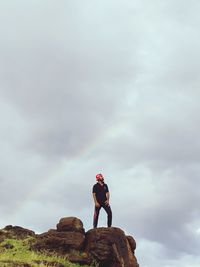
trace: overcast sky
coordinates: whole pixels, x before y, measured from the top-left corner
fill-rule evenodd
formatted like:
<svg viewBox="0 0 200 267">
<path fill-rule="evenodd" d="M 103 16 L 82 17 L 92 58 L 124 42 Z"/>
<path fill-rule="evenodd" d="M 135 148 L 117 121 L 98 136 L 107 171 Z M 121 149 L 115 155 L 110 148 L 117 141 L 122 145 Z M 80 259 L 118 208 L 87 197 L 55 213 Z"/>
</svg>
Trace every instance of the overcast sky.
<svg viewBox="0 0 200 267">
<path fill-rule="evenodd" d="M 10 224 L 23 226 L 40 233 L 55 227 L 59 219 L 66 216 L 76 216 L 82 220 L 86 231 L 92 227 L 93 203 L 91 192 L 96 173 L 102 172 L 110 189 L 113 214 L 113 226 L 122 228 L 126 234 L 132 235 L 137 241 L 136 257 L 142 267 L 200 267 L 200 138 L 200 74 L 200 29 L 200 0 L 194 0 L 83 0 L 12 0 L 0 0 L 0 162 L 0 227 Z M 100 214 L 99 226 L 106 226 L 106 216 L 104 210 Z"/>
</svg>

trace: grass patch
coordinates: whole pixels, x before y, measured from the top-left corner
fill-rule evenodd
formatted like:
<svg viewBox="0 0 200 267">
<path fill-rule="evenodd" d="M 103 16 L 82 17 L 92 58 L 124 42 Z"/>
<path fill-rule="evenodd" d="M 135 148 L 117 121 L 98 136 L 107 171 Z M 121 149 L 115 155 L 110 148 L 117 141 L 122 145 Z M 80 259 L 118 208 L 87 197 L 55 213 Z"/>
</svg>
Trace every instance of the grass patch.
<svg viewBox="0 0 200 267">
<path fill-rule="evenodd" d="M 11 239 L 6 239 L 2 242 L 0 244 L 0 266 L 3 267 L 17 266 L 38 267 L 44 267 L 49 266 L 62 267 L 60 266 L 67 267 L 78 267 L 81 265 L 77 264 L 74 264 L 70 262 L 65 258 L 60 256 L 54 255 L 48 255 L 44 253 L 34 251 L 30 250 L 30 248 L 29 243 L 35 239 L 31 237 L 23 240 Z M 90 267 L 85 265 L 81 267 Z"/>
</svg>

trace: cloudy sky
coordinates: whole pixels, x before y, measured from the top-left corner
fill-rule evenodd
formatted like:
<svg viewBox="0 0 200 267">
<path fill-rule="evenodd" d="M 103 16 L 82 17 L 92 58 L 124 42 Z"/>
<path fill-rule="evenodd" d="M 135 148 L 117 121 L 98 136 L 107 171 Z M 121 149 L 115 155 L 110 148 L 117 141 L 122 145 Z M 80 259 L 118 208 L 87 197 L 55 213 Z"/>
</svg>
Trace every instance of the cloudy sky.
<svg viewBox="0 0 200 267">
<path fill-rule="evenodd" d="M 102 172 L 110 189 L 113 214 L 113 226 L 120 227 L 128 234 L 134 236 L 137 242 L 136 255 L 141 267 L 196 267 L 200 265 L 200 163 L 200 107 L 199 103 L 200 93 L 200 29 L 200 4 L 199 0 L 92 0 L 28 0 L 0 0 L 0 171 L 0 227 L 10 224 L 23 226 L 40 233 L 54 227 L 61 217 L 76 216 L 82 220 L 86 231 L 92 227 L 93 203 L 91 192 L 96 173 Z M 102 211 L 100 215 L 99 226 L 106 226 L 106 214 Z"/>
</svg>

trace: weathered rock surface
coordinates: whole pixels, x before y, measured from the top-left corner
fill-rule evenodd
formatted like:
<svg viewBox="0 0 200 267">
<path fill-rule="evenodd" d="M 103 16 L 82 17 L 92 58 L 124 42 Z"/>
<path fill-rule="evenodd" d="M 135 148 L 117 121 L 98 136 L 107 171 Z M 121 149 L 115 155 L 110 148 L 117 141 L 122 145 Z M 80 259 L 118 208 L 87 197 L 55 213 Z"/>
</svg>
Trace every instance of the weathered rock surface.
<svg viewBox="0 0 200 267">
<path fill-rule="evenodd" d="M 128 239 L 122 230 L 118 228 L 114 227 L 108 228 L 98 228 L 90 230 L 86 233 L 85 246 L 85 251 L 89 253 L 97 262 L 100 262 L 100 267 L 138 267 L 137 261 L 133 253 L 133 249 L 130 245 Z M 135 239 L 131 240 L 132 241 Z"/>
<path fill-rule="evenodd" d="M 3 240 L 7 238 L 14 238 L 23 239 L 30 236 L 34 237 L 30 242 L 30 249 L 49 252 L 53 252 L 59 255 L 62 255 L 74 263 L 78 263 L 82 265 L 86 264 L 90 265 L 93 261 L 97 262 L 99 267 L 139 267 L 135 256 L 136 242 L 132 236 L 126 236 L 123 230 L 119 228 L 113 227 L 106 228 L 104 227 L 92 229 L 85 233 L 82 221 L 75 217 L 61 218 L 55 229 L 52 229 L 47 232 L 37 235 L 33 231 L 17 226 L 6 226 L 4 229 L 0 230 L 0 240 Z M 9 247 L 5 247 L 5 249 L 10 249 Z"/>
<path fill-rule="evenodd" d="M 43 250 L 56 251 L 60 254 L 62 254 L 71 250 L 82 250 L 85 238 L 85 235 L 79 232 L 72 232 L 74 231 L 66 232 L 59 232 L 56 230 L 51 230 L 49 231 L 44 233 L 37 236 L 36 243 L 31 247 L 38 250 Z"/>
<path fill-rule="evenodd" d="M 75 217 L 64 217 L 66 218 L 61 218 L 58 224 L 57 225 L 57 231 L 61 232 L 65 231 L 69 231 L 76 232 L 85 233 L 85 231 L 83 227 L 83 224 L 81 220 Z"/>
<path fill-rule="evenodd" d="M 136 242 L 132 236 L 126 236 L 127 239 L 129 243 L 131 250 L 134 255 L 136 247 Z"/>
<path fill-rule="evenodd" d="M 23 239 L 27 237 L 28 236 L 35 236 L 35 232 L 31 230 L 23 228 L 19 226 L 15 226 L 9 225 L 4 228 L 5 229 L 0 230 L 0 239 L 1 237 L 4 238 L 2 237 L 10 238 Z"/>
</svg>

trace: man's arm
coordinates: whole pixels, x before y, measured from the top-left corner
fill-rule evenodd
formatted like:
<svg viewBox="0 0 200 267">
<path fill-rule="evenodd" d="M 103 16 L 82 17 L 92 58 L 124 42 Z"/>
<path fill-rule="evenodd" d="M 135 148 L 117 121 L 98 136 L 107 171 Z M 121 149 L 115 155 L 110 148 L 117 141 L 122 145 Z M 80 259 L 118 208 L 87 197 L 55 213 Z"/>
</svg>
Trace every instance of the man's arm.
<svg viewBox="0 0 200 267">
<path fill-rule="evenodd" d="M 109 192 L 106 192 L 106 196 L 107 200 L 105 202 L 106 205 L 109 205 L 110 196 Z"/>
<path fill-rule="evenodd" d="M 97 200 L 96 197 L 96 193 L 93 193 L 93 197 L 96 208 L 97 207 L 101 206 L 100 205 Z"/>
</svg>

